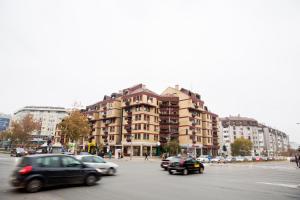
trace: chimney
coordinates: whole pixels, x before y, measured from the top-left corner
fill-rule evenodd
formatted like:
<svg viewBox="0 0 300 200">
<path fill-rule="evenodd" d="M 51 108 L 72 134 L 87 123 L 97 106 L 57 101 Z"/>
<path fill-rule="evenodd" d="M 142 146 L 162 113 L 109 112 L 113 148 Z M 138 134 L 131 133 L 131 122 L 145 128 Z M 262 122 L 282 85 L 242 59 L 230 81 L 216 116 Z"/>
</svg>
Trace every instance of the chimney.
<svg viewBox="0 0 300 200">
<path fill-rule="evenodd" d="M 179 85 L 177 83 L 175 86 L 176 91 L 177 90 L 179 90 Z"/>
</svg>

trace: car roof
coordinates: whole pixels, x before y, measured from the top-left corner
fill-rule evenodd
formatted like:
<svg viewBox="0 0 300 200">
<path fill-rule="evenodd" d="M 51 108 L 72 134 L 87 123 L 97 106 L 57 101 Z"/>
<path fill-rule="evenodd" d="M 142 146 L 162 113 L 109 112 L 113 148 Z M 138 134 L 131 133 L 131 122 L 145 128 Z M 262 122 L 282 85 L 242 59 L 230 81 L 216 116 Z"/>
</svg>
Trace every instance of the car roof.
<svg viewBox="0 0 300 200">
<path fill-rule="evenodd" d="M 69 155 L 61 154 L 36 154 L 32 155 L 28 155 L 24 157 L 28 157 L 31 158 L 42 157 L 57 156 L 67 156 Z"/>
<path fill-rule="evenodd" d="M 92 155 L 88 154 L 90 155 L 76 155 L 74 156 L 79 158 L 84 157 L 90 157 L 94 156 L 102 158 L 102 157 L 96 155 Z"/>
</svg>

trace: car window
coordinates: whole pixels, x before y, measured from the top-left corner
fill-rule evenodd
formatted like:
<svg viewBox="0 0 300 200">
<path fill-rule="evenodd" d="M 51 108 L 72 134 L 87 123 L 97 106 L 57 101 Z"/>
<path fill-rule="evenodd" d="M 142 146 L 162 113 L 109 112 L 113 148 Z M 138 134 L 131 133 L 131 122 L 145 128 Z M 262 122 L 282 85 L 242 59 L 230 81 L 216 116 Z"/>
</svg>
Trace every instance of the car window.
<svg viewBox="0 0 300 200">
<path fill-rule="evenodd" d="M 89 162 L 89 163 L 93 162 L 93 157 L 91 156 L 85 156 L 81 158 L 82 162 Z"/>
<path fill-rule="evenodd" d="M 76 160 L 75 158 L 69 157 L 62 157 L 62 163 L 64 167 L 78 167 L 78 168 L 82 166 L 80 165 L 82 165 L 80 161 Z"/>
<path fill-rule="evenodd" d="M 97 163 L 105 163 L 105 162 L 102 158 L 94 156 L 93 159 L 94 162 Z"/>
<path fill-rule="evenodd" d="M 44 168 L 44 167 L 47 168 L 56 168 L 61 167 L 60 158 L 57 156 L 51 156 L 47 157 L 41 157 L 36 159 L 36 162 L 37 166 Z"/>
<path fill-rule="evenodd" d="M 28 165 L 30 165 L 30 158 L 26 157 L 25 157 L 23 158 L 22 158 L 18 164 L 19 167 L 24 167 Z"/>
</svg>

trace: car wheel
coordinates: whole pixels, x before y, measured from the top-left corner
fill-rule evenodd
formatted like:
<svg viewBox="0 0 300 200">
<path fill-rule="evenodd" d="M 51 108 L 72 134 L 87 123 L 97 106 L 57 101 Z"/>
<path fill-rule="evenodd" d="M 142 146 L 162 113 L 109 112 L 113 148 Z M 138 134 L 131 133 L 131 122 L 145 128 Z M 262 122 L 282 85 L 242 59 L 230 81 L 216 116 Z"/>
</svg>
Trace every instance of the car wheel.
<svg viewBox="0 0 300 200">
<path fill-rule="evenodd" d="M 188 170 L 186 169 L 183 170 L 183 175 L 188 175 Z"/>
<path fill-rule="evenodd" d="M 112 176 L 113 175 L 117 172 L 116 171 L 114 168 L 109 168 L 107 172 L 107 174 Z"/>
<path fill-rule="evenodd" d="M 204 168 L 202 167 L 199 168 L 199 173 L 202 174 L 203 174 L 204 170 Z"/>
<path fill-rule="evenodd" d="M 95 184 L 96 182 L 96 176 L 92 174 L 91 174 L 87 176 L 85 180 L 85 184 L 89 186 L 91 186 Z"/>
<path fill-rule="evenodd" d="M 167 171 L 170 172 L 168 173 L 172 175 L 173 173 L 173 171 L 172 170 Z"/>
<path fill-rule="evenodd" d="M 31 180 L 27 183 L 25 187 L 26 191 L 32 193 L 37 192 L 41 189 L 43 184 L 41 180 L 39 179 L 33 179 Z"/>
</svg>

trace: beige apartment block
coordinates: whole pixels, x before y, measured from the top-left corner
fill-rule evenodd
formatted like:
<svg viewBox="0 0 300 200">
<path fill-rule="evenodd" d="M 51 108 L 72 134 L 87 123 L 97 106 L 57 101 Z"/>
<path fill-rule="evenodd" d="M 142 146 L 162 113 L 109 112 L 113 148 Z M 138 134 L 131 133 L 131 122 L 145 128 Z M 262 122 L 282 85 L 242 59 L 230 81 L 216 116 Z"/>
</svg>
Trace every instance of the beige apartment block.
<svg viewBox="0 0 300 200">
<path fill-rule="evenodd" d="M 192 92 L 183 88 L 179 89 L 178 85 L 174 88 L 170 87 L 165 90 L 162 94 L 164 95 L 171 94 L 175 95 L 179 97 L 179 142 L 182 148 L 185 148 L 189 153 L 204 154 L 212 154 L 214 148 L 218 148 L 213 146 L 212 123 L 212 116 L 218 116 L 208 111 L 208 110 L 201 99 L 200 95 Z"/>
<path fill-rule="evenodd" d="M 218 148 L 217 135 L 217 131 L 215 135 L 213 130 L 217 125 L 213 128 L 213 124 L 218 118 L 217 114 L 210 113 L 198 94 L 185 89 L 173 88 L 169 87 L 160 95 L 146 88 L 144 84 L 140 84 L 103 97 L 102 101 L 87 107 L 83 112 L 89 116 L 92 129 L 91 137 L 95 140 L 96 144 L 101 147 L 105 151 L 109 150 L 122 152 L 126 156 L 132 155 L 137 156 L 141 156 L 146 153 L 150 155 L 159 155 L 162 147 L 168 142 L 172 140 L 178 140 L 182 149 L 182 153 L 199 154 L 217 154 L 213 150 Z"/>
</svg>

